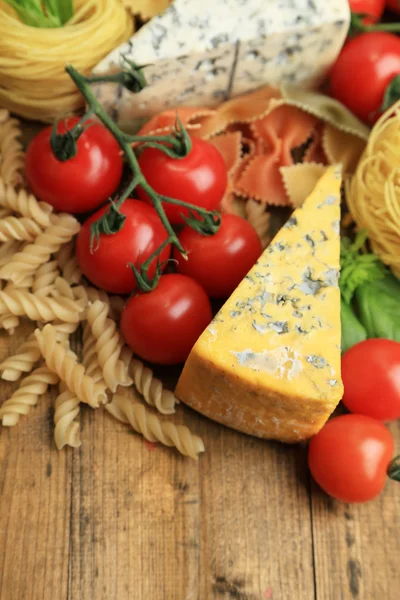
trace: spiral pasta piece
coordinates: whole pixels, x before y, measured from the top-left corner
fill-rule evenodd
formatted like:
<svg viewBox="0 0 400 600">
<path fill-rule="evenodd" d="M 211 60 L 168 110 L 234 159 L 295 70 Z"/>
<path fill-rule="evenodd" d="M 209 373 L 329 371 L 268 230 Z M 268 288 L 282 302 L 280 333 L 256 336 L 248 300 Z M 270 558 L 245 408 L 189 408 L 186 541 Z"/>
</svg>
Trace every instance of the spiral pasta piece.
<svg viewBox="0 0 400 600">
<path fill-rule="evenodd" d="M 53 209 L 49 204 L 43 202 L 39 202 L 32 194 L 28 193 L 24 188 L 17 191 L 10 185 L 8 185 L 0 176 L 0 206 L 6 208 L 23 216 L 31 218 L 37 222 L 42 228 L 50 227 L 50 215 Z"/>
<path fill-rule="evenodd" d="M 125 386 L 130 386 L 133 382 L 129 375 L 125 364 L 120 358 L 121 351 L 124 344 L 121 336 L 114 321 L 107 317 L 108 311 L 108 305 L 98 300 L 97 299 L 90 307 L 87 313 L 87 319 L 91 327 L 93 333 L 97 340 L 96 346 L 99 362 L 103 372 L 103 376 L 107 386 L 112 392 L 116 391 L 118 385 Z"/>
<path fill-rule="evenodd" d="M 49 324 L 44 327 L 41 332 L 38 328 L 35 332 L 41 354 L 50 370 L 56 372 L 60 379 L 64 381 L 70 391 L 75 393 L 79 400 L 95 408 L 106 401 L 106 395 L 102 387 L 95 383 L 92 377 L 88 376 L 83 365 L 77 362 L 75 358 L 68 353 L 63 344 L 57 341 L 55 328 Z"/>
<path fill-rule="evenodd" d="M 271 240 L 269 233 L 270 215 L 266 210 L 265 205 L 255 200 L 251 199 L 246 202 L 245 207 L 246 218 L 256 231 L 260 239 L 263 248 L 267 247 Z"/>
<path fill-rule="evenodd" d="M 58 376 L 52 372 L 45 366 L 41 366 L 35 370 L 25 378 L 22 381 L 18 389 L 12 394 L 10 398 L 3 403 L 0 409 L 0 418 L 4 426 L 13 426 L 17 424 L 21 415 L 27 415 L 31 407 L 36 405 L 39 397 L 46 393 L 49 386 L 58 383 Z"/>
<path fill-rule="evenodd" d="M 9 210 L 9 209 L 2 207 L 0 207 L 0 219 L 2 219 L 12 215 L 12 211 Z"/>
<path fill-rule="evenodd" d="M 54 437 L 57 449 L 61 449 L 66 445 L 73 447 L 78 447 L 81 445 L 80 432 L 80 426 L 77 418 L 80 412 L 80 402 L 76 395 L 67 388 L 62 381 L 59 387 L 60 392 L 55 401 L 54 424 L 55 424 Z"/>
<path fill-rule="evenodd" d="M 16 240 L 11 240 L 0 245 L 0 267 L 8 263 L 11 259 L 14 254 L 20 250 L 21 244 Z"/>
<path fill-rule="evenodd" d="M 159 442 L 166 446 L 174 447 L 182 454 L 197 460 L 198 454 L 204 451 L 204 444 L 201 438 L 191 433 L 187 427 L 182 425 L 176 425 L 172 422 L 162 421 L 154 414 L 149 412 L 142 404 L 134 402 L 127 394 L 121 393 L 115 393 L 112 399 L 112 402 L 106 405 L 106 408 L 111 415 L 118 420 L 126 424 L 130 424 L 135 431 L 143 435 L 145 439 L 151 442 Z"/>
<path fill-rule="evenodd" d="M 8 357 L 0 363 L 1 379 L 9 381 L 16 381 L 21 377 L 22 373 L 26 373 L 31 371 L 36 363 L 39 361 L 41 355 L 36 338 L 33 333 L 32 333 L 24 343 L 19 346 L 15 354 Z"/>
<path fill-rule="evenodd" d="M 25 155 L 23 151 L 22 145 L 19 139 L 22 134 L 19 121 L 16 119 L 8 117 L 4 121 L 0 123 L 0 175 L 5 183 L 15 186 L 23 183 L 24 179 L 22 174 L 25 162 Z"/>
<path fill-rule="evenodd" d="M 93 334 L 89 323 L 86 322 L 83 331 L 82 362 L 86 369 L 87 374 L 91 376 L 95 382 L 103 387 L 105 392 L 107 388 L 103 376 L 103 372 L 99 362 L 96 348 L 97 340 Z"/>
<path fill-rule="evenodd" d="M 73 240 L 61 246 L 55 256 L 55 258 L 61 271 L 62 275 L 72 286 L 80 283 L 82 278 L 82 273 L 75 254 L 75 244 Z"/>
<path fill-rule="evenodd" d="M 19 289 L 7 291 L 0 291 L 0 315 L 7 313 L 17 316 L 27 316 L 32 320 L 38 320 L 46 322 L 56 320 L 64 321 L 68 323 L 75 323 L 79 320 L 82 309 L 81 304 L 68 298 L 59 297 L 55 298 L 41 297 L 29 292 Z"/>
<path fill-rule="evenodd" d="M 152 370 L 145 366 L 143 362 L 137 359 L 131 359 L 129 371 L 137 391 L 142 395 L 144 399 L 150 406 L 154 406 L 161 414 L 171 414 L 175 412 L 175 405 L 178 401 L 174 394 L 170 391 L 163 388 L 162 382 L 154 376 Z"/>
<path fill-rule="evenodd" d="M 52 260 L 43 264 L 39 267 L 35 273 L 34 278 L 32 285 L 32 290 L 36 295 L 45 296 L 49 296 L 55 287 L 55 283 L 60 274 L 60 272 L 58 268 L 58 264 L 56 260 Z"/>
<path fill-rule="evenodd" d="M 15 254 L 9 262 L 0 269 L 0 278 L 17 282 L 27 274 L 34 273 L 36 269 L 49 260 L 50 256 L 58 250 L 60 246 L 68 241 L 79 231 L 80 227 L 79 223 L 72 215 L 64 214 L 51 217 L 52 224 L 36 238 L 34 242 L 24 247 L 23 250 Z"/>
<path fill-rule="evenodd" d="M 18 218 L 13 216 L 7 216 L 0 219 L 0 243 L 14 239 L 20 241 L 33 241 L 42 232 L 42 228 L 31 218 L 25 217 Z"/>
</svg>

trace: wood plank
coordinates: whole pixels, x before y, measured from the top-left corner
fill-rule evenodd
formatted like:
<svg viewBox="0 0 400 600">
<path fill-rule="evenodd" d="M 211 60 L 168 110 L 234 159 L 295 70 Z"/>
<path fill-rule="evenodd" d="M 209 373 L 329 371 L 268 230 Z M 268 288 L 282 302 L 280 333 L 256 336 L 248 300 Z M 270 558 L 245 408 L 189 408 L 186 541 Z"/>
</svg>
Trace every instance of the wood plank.
<svg viewBox="0 0 400 600">
<path fill-rule="evenodd" d="M 386 600 L 398 600 L 400 593 L 400 573 L 399 569 L 400 547 L 400 485 L 389 480 L 383 493 L 375 500 L 365 504 L 351 505 L 338 502 L 328 497 L 313 483 L 312 490 L 312 515 L 316 576 L 317 600 L 375 600 L 380 598 Z M 397 449 L 400 450 L 400 422 L 390 424 L 390 429 L 395 437 Z"/>
<path fill-rule="evenodd" d="M 111 599 L 126 600 L 194 600 L 230 598 L 247 599 L 270 598 L 307 600 L 314 595 L 310 512 L 304 449 L 259 441 L 221 427 L 182 407 L 178 417 L 204 438 L 208 450 L 198 463 L 181 457 L 171 449 L 150 446 L 103 410 L 82 409 L 82 448 L 58 452 L 54 446 L 51 401 L 44 401 L 14 428 L 0 430 L 0 482 L 2 510 L 0 520 L 0 600 L 35 600 L 39 598 L 63 600 Z M 20 340 L 19 334 L 10 341 L 14 348 Z M 4 399 L 7 386 L 2 384 L 0 388 Z"/>
</svg>

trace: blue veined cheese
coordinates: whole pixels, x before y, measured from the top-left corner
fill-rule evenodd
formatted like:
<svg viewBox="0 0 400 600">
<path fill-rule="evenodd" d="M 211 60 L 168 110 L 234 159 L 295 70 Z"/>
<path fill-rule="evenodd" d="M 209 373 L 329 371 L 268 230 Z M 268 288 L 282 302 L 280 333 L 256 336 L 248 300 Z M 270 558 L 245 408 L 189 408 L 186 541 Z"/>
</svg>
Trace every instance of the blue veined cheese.
<svg viewBox="0 0 400 600">
<path fill-rule="evenodd" d="M 142 27 L 130 40 L 113 51 L 94 69 L 95 74 L 115 69 L 121 64 L 121 53 L 141 65 L 150 65 L 143 69 L 149 86 L 133 98 L 132 92 L 107 84 L 96 84 L 96 93 L 107 109 L 121 122 L 154 114 L 163 110 L 181 105 L 214 106 L 224 100 L 253 90 L 265 84 L 279 85 L 286 83 L 311 87 L 318 84 L 338 55 L 348 30 L 350 14 L 347 0 L 332 0 L 325 2 L 318 0 L 175 0 L 165 12 Z"/>
<path fill-rule="evenodd" d="M 302 207 L 296 210 L 237 288 L 193 347 L 177 385 L 176 394 L 179 399 L 205 415 L 228 426 L 256 436 L 294 442 L 309 438 L 320 429 L 341 399 L 343 391 L 340 366 L 341 356 L 340 294 L 338 283 L 340 260 L 340 243 L 338 225 L 340 218 L 340 193 L 341 175 L 339 167 L 330 167 Z"/>
</svg>

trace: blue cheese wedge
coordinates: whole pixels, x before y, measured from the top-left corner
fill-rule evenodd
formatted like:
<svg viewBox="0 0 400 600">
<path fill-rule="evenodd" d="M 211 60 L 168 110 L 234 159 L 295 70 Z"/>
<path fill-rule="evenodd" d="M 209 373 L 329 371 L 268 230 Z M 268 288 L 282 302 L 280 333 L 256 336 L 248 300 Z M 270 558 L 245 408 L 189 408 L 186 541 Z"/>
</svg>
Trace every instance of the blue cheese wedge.
<svg viewBox="0 0 400 600">
<path fill-rule="evenodd" d="M 251 435 L 288 442 L 304 440 L 318 432 L 341 399 L 343 391 L 340 366 L 341 354 L 340 294 L 338 283 L 340 260 L 340 243 L 339 236 L 341 172 L 339 167 L 330 167 L 321 179 L 302 207 L 296 210 L 196 343 L 189 355 L 176 389 L 177 397 L 196 410 L 218 422 Z"/>
<path fill-rule="evenodd" d="M 347 0 L 332 0 L 328 2 L 312 0 L 185 0 L 175 0 L 165 12 L 142 27 L 130 40 L 113 51 L 94 69 L 95 74 L 111 71 L 120 65 L 122 54 L 139 64 L 148 65 L 144 70 L 149 86 L 134 98 L 130 92 L 108 84 L 97 84 L 96 91 L 98 97 L 119 122 L 152 115 L 163 110 L 181 105 L 214 106 L 224 100 L 253 90 L 265 84 L 291 84 L 309 87 L 318 84 L 338 55 L 348 30 L 350 14 Z"/>
</svg>

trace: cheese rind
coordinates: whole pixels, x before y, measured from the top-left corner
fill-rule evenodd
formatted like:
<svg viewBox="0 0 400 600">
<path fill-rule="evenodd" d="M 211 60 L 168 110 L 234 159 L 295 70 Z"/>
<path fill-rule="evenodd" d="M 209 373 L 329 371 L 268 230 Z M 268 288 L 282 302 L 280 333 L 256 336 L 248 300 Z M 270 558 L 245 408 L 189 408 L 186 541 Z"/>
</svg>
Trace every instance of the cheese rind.
<svg viewBox="0 0 400 600">
<path fill-rule="evenodd" d="M 332 0 L 325 2 L 308 0 L 201 0 L 175 0 L 165 12 L 145 25 L 126 43 L 117 48 L 96 66 L 94 73 L 103 73 L 121 66 L 121 54 L 141 65 L 148 65 L 143 69 L 149 86 L 134 96 L 127 90 L 105 83 L 95 86 L 98 98 L 119 122 L 152 115 L 163 110 L 181 105 L 214 106 L 222 101 L 253 90 L 266 84 L 279 85 L 286 83 L 308 87 L 318 84 L 336 58 L 346 37 L 350 19 L 348 0 Z"/>
<path fill-rule="evenodd" d="M 177 386 L 176 395 L 184 402 L 205 415 L 228 426 L 252 435 L 289 442 L 295 442 L 309 438 L 320 429 L 341 399 L 343 391 L 340 372 L 341 351 L 340 296 L 338 281 L 340 262 L 340 241 L 339 237 L 341 176 L 339 167 L 330 167 L 302 207 L 296 210 L 196 343 L 188 358 Z"/>
</svg>

